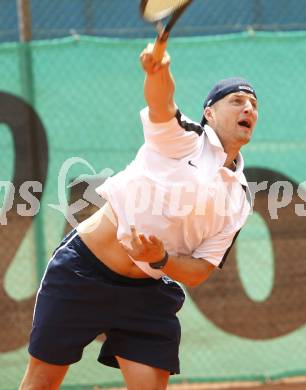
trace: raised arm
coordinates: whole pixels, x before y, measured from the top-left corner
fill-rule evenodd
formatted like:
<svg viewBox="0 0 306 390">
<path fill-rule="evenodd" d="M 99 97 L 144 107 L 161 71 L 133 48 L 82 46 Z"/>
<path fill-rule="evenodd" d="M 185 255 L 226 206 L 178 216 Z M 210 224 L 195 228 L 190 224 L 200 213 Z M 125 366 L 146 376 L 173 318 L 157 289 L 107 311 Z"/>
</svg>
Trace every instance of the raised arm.
<svg viewBox="0 0 306 390">
<path fill-rule="evenodd" d="M 167 122 L 175 116 L 176 110 L 174 99 L 175 84 L 169 68 L 170 62 L 170 58 L 169 53 L 165 52 L 162 62 L 159 64 L 154 63 L 152 56 L 153 45 L 149 44 L 143 51 L 140 56 L 140 60 L 143 68 L 146 74 L 144 85 L 144 95 L 149 108 L 149 116 L 151 121 L 156 123 L 163 122 Z"/>
</svg>

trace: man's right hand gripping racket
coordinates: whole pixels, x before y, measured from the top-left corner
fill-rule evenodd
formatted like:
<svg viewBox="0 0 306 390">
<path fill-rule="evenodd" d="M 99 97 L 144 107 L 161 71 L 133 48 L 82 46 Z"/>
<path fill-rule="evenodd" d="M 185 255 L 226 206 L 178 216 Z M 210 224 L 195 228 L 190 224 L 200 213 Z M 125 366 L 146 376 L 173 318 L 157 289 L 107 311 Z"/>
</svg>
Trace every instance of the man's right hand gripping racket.
<svg viewBox="0 0 306 390">
<path fill-rule="evenodd" d="M 155 24 L 157 29 L 158 35 L 154 45 L 153 51 L 152 55 L 155 63 L 160 63 L 163 57 L 166 47 L 169 34 L 172 28 L 178 19 L 193 0 L 141 0 L 140 6 L 140 10 L 143 18 L 148 21 Z M 167 20 L 165 28 L 162 23 L 162 20 Z"/>
</svg>

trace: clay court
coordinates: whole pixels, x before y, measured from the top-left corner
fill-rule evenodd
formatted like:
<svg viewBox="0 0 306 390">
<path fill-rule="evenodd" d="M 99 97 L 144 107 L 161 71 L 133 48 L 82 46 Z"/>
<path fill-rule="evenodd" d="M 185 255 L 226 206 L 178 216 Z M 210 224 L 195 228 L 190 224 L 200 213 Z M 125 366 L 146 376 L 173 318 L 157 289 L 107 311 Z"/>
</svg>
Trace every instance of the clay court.
<svg viewBox="0 0 306 390">
<path fill-rule="evenodd" d="M 306 390 L 306 377 L 299 377 L 297 378 L 292 378 L 281 381 L 277 381 L 263 384 L 261 383 L 248 382 L 243 384 L 238 382 L 229 384 L 230 383 L 202 384 L 198 383 L 191 384 L 169 385 L 167 389 L 172 390 Z M 111 388 L 110 390 L 126 390 L 126 388 Z M 103 390 L 96 387 L 92 390 Z"/>
<path fill-rule="evenodd" d="M 255 385 L 251 384 L 243 384 L 245 385 L 233 384 L 229 385 L 227 384 L 223 385 L 219 383 L 214 385 L 192 384 L 183 385 L 179 386 L 169 386 L 169 390 L 305 390 L 306 386 L 306 382 L 290 383 L 274 382 L 276 383 L 264 384 L 259 384 Z"/>
</svg>

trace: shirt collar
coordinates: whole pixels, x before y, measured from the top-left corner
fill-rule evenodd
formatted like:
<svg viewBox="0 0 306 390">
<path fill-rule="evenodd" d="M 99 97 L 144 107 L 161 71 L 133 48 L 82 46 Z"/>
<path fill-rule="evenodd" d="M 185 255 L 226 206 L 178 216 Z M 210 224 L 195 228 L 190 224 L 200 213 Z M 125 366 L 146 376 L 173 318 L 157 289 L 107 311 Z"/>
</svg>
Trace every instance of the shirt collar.
<svg viewBox="0 0 306 390">
<path fill-rule="evenodd" d="M 209 125 L 205 125 L 204 128 L 204 130 L 206 134 L 208 137 L 209 141 L 212 145 L 222 149 L 222 151 L 224 151 L 223 147 L 219 138 L 216 133 Z"/>
<path fill-rule="evenodd" d="M 207 124 L 204 126 L 205 134 L 206 134 L 211 145 L 212 145 L 219 149 L 220 153 L 220 161 L 221 165 L 223 165 L 226 159 L 227 155 L 224 151 L 224 149 L 218 136 L 214 130 L 208 125 Z M 234 172 L 225 168 L 228 172 L 230 176 L 235 176 L 242 185 L 247 186 L 247 182 L 245 176 L 243 172 L 244 166 L 244 160 L 242 154 L 239 152 L 237 156 L 236 163 L 236 169 Z"/>
<path fill-rule="evenodd" d="M 236 169 L 234 173 L 239 181 L 243 186 L 248 186 L 248 184 L 243 171 L 244 169 L 244 160 L 242 155 L 239 151 L 236 161 Z"/>
</svg>

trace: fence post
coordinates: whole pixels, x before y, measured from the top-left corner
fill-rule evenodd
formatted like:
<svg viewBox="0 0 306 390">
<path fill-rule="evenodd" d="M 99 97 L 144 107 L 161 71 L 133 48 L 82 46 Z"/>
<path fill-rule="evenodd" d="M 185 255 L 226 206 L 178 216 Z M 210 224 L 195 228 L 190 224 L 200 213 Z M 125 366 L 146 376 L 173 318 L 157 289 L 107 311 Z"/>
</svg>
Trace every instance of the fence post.
<svg viewBox="0 0 306 390">
<path fill-rule="evenodd" d="M 17 0 L 17 9 L 19 24 L 20 54 L 20 70 L 22 93 L 23 96 L 30 105 L 35 109 L 35 88 L 33 75 L 32 56 L 32 48 L 31 44 L 32 36 L 32 30 L 31 13 L 30 0 Z M 45 264 L 45 257 L 44 226 L 43 222 L 42 209 L 40 211 L 33 220 L 34 240 L 36 259 L 37 282 L 39 283 L 44 272 Z M 37 178 L 42 178 L 40 158 L 40 151 L 38 143 L 38 139 L 35 128 L 35 120 L 31 114 L 29 113 L 28 119 L 31 131 L 29 135 L 30 136 L 31 150 L 32 168 L 33 176 Z"/>
<path fill-rule="evenodd" d="M 253 30 L 260 30 L 262 27 L 263 20 L 262 19 L 263 5 L 261 0 L 253 0 L 253 27 L 252 25 Z"/>
<path fill-rule="evenodd" d="M 30 4 L 30 0 L 17 0 L 17 5 L 19 24 L 19 37 L 21 42 L 30 42 L 32 39 L 31 18 Z"/>
</svg>

